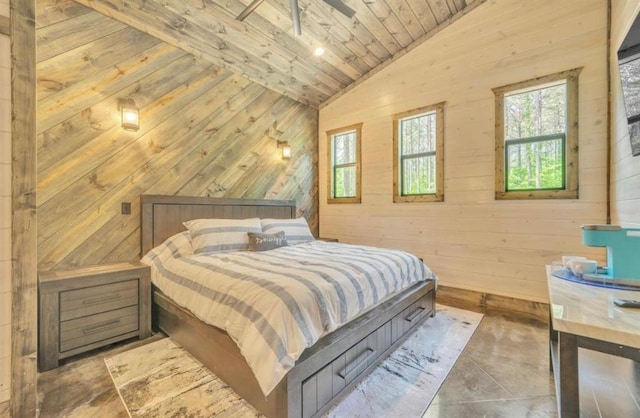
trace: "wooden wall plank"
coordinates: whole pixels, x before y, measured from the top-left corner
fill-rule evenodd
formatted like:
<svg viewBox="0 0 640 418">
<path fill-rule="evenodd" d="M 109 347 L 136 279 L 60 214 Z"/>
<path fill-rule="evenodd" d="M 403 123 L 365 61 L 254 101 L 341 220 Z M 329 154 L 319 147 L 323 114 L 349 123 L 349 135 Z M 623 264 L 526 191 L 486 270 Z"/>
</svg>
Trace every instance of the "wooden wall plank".
<svg viewBox="0 0 640 418">
<path fill-rule="evenodd" d="M 12 189 L 12 272 L 12 343 L 11 366 L 11 417 L 37 417 L 36 369 L 37 365 L 37 231 L 36 183 L 37 177 L 36 154 L 36 94 L 35 90 L 36 62 L 35 0 L 12 0 L 10 5 L 11 19 L 10 31 L 12 63 L 12 139 L 11 143 L 12 167 L 11 185 Z"/>
<path fill-rule="evenodd" d="M 342 242 L 400 248 L 419 255 L 432 267 L 444 285 L 544 302 L 546 298 L 544 264 L 560 258 L 564 254 L 582 254 L 604 261 L 602 249 L 586 247 L 581 243 L 580 225 L 584 223 L 603 223 L 606 211 L 606 118 L 607 84 L 604 76 L 606 56 L 606 0 L 590 0 L 586 3 L 532 3 L 525 0 L 486 2 L 463 19 L 437 33 L 428 43 L 416 48 L 335 101 L 320 109 L 320 132 L 362 121 L 362 204 L 332 205 L 326 203 L 327 163 L 325 141 L 319 143 L 319 163 L 321 236 L 338 238 Z M 491 88 L 583 66 L 580 76 L 580 198 L 576 200 L 506 202 L 494 200 L 494 97 Z M 392 203 L 393 169 L 391 142 L 393 114 L 446 100 L 444 133 L 445 163 L 445 201 L 441 203 Z M 636 190 L 637 184 L 630 180 L 619 182 Z M 621 198 L 632 199 L 632 195 L 620 192 Z M 456 4 L 440 1 L 442 8 Z M 548 20 L 554 23 L 541 26 L 539 22 Z"/>
<path fill-rule="evenodd" d="M 254 197 L 293 198 L 317 232 L 317 190 L 307 190 L 318 177 L 290 177 L 281 175 L 301 160 L 313 162 L 317 144 L 317 131 L 299 126 L 317 126 L 317 111 L 210 63 L 131 28 L 125 28 L 97 37 L 75 30 L 79 39 L 85 38 L 85 43 L 74 43 L 38 64 L 38 76 L 50 75 L 57 88 L 39 97 L 38 150 L 39 161 L 38 204 L 40 213 L 38 239 L 39 268 L 54 269 L 107 262 L 130 261 L 139 259 L 139 195 L 143 193 L 160 194 L 211 194 L 209 187 L 218 177 L 226 179 L 226 197 L 245 197 L 249 190 Z M 119 125 L 117 98 L 133 97 L 141 111 L 141 129 L 136 132 L 124 132 Z M 269 133 L 275 125 L 283 137 L 294 139 L 299 151 L 289 162 L 272 165 L 261 163 L 280 155 Z M 73 20 L 94 21 L 102 27 L 110 27 L 108 17 L 93 11 L 76 17 L 58 14 L 60 21 L 78 29 L 84 26 Z M 267 169 L 259 175 L 265 184 L 255 185 L 245 177 L 254 175 L 255 163 Z M 119 204 L 124 201 L 132 202 L 132 215 L 121 215 Z M 273 190 L 276 182 L 292 185 L 286 189 Z M 38 33 L 57 33 L 44 24 Z M 100 47 L 101 57 L 92 55 Z M 242 170 L 243 164 L 253 169 Z"/>
<path fill-rule="evenodd" d="M 8 17 L 2 16 L 0 14 L 0 34 L 9 35 L 10 33 L 10 21 Z"/>
<path fill-rule="evenodd" d="M 612 221 L 626 226 L 640 228 L 640 190 L 638 186 L 640 182 L 640 156 L 632 156 L 623 97 L 618 66 L 617 52 L 633 22 L 637 17 L 640 10 L 640 3 L 634 0 L 619 0 L 611 2 L 611 48 L 609 57 L 611 76 L 610 84 L 611 96 L 611 128 L 612 146 L 611 153 L 612 157 L 611 178 L 611 209 Z"/>
<path fill-rule="evenodd" d="M 323 102 L 319 107 L 321 109 L 329 105 L 342 96 L 346 94 L 370 78 L 382 71 L 390 65 L 394 63 L 406 54 L 418 47 L 458 20 L 472 11 L 487 0 L 476 0 L 466 8 L 452 15 L 445 21 L 424 34 L 419 38 L 396 50 L 390 58 L 382 62 L 381 64 L 367 72 L 365 76 L 359 78 L 355 81 Z M 376 32 L 376 37 L 380 38 L 388 32 L 384 28 L 381 32 Z M 375 15 L 370 22 L 376 22 L 380 23 L 380 21 Z M 358 2 L 353 3 L 358 5 Z"/>
<path fill-rule="evenodd" d="M 184 30 L 187 21 L 185 17 L 168 8 L 168 5 L 152 2 L 128 2 L 122 5 L 114 0 L 78 0 L 84 5 L 95 9 L 108 16 L 112 16 L 125 23 L 195 55 L 205 57 L 215 64 L 244 76 L 266 87 L 302 102 L 316 106 L 326 99 L 328 95 L 286 74 L 273 71 L 268 63 L 261 58 L 253 56 L 253 59 L 247 59 L 247 54 L 236 45 L 232 45 L 212 32 L 192 22 L 188 24 L 189 31 Z"/>
<path fill-rule="evenodd" d="M 183 56 L 171 66 L 138 80 L 135 84 L 121 91 L 119 95 L 136 99 L 136 103 L 141 109 L 141 127 L 136 136 L 123 132 L 117 114 L 117 97 L 108 97 L 90 109 L 91 119 L 101 121 L 99 131 L 79 122 L 77 129 L 70 130 L 66 122 L 62 128 L 61 140 L 47 145 L 46 155 L 53 154 L 48 160 L 39 165 L 39 187 L 42 191 L 39 196 L 39 204 L 43 205 L 74 182 L 90 174 L 97 166 L 136 141 L 137 137 L 145 135 L 171 116 L 181 117 L 185 124 L 189 121 L 188 117 L 197 116 L 184 113 L 192 111 L 206 113 L 208 109 L 199 109 L 192 104 L 193 100 L 228 79 L 228 73 L 220 73 L 215 69 L 208 69 L 193 74 L 192 70 L 199 70 L 203 67 L 194 65 L 190 56 Z M 162 137 L 148 140 L 148 148 L 162 147 Z M 169 95 L 159 106 L 153 102 L 154 94 Z M 175 71 L 182 71 L 170 80 Z"/>
<path fill-rule="evenodd" d="M 36 28 L 48 26 L 54 23 L 73 18 L 90 12 L 90 9 L 83 6 L 73 0 L 36 0 Z"/>
<path fill-rule="evenodd" d="M 38 164 L 41 171 L 39 181 L 43 183 L 48 179 L 50 167 L 71 164 L 75 167 L 88 157 L 87 151 L 91 150 L 95 154 L 112 151 L 117 144 L 109 144 L 110 141 L 117 141 L 123 137 L 117 112 L 117 97 L 112 96 L 60 123 L 38 136 Z M 139 106 L 151 116 L 156 114 L 168 116 L 170 111 L 176 112 L 180 110 L 169 105 L 175 101 L 184 101 L 185 106 L 190 99 L 188 97 L 198 93 L 200 84 L 205 83 L 207 79 L 211 79 L 212 87 L 230 76 L 207 63 L 194 63 L 192 57 L 186 55 L 175 62 L 178 73 L 166 72 L 154 73 L 119 92 L 117 96 L 134 98 Z M 161 102 L 154 101 L 154 97 L 169 95 Z M 142 123 L 141 130 L 148 129 L 150 125 Z M 109 139 L 100 140 L 104 135 L 109 135 Z M 96 149 L 96 143 L 101 144 L 101 149 Z M 87 173 L 80 171 L 79 176 Z M 92 140 L 98 142 L 91 144 Z M 186 95 L 186 99 L 181 98 Z"/>
<path fill-rule="evenodd" d="M 75 84 L 38 101 L 38 134 L 69 118 L 106 97 L 111 96 L 127 86 L 134 84 L 136 80 L 149 74 L 158 68 L 167 66 L 185 54 L 184 52 L 166 44 L 160 44 L 153 48 L 140 54 L 129 56 L 118 65 L 108 67 L 86 81 L 92 85 L 92 94 L 87 94 L 86 84 Z M 147 61 L 154 64 L 146 65 Z"/>
<path fill-rule="evenodd" d="M 11 146 L 11 124 L 0 123 L 0 175 L 0 313 L 0 402 L 6 409 L 4 415 L 8 415 L 9 403 L 11 388 L 11 330 L 12 326 L 11 309 L 12 302 L 11 285 L 12 280 L 11 265 L 12 254 L 11 247 L 11 201 L 12 197 L 11 184 L 11 167 L 12 163 Z M 0 120 L 11 121 L 11 49 L 9 36 L 0 34 Z M 2 406 L 0 406 L 0 416 L 3 416 Z M 7 13 L 9 8 L 6 4 Z"/>
<path fill-rule="evenodd" d="M 101 16 L 94 13 L 86 13 L 74 18 L 54 23 L 54 24 L 39 28 L 37 32 L 38 40 L 38 54 L 37 58 L 39 62 L 48 59 L 85 43 L 88 37 L 95 39 L 116 31 L 124 29 L 127 26 L 115 20 L 105 19 Z"/>
<path fill-rule="evenodd" d="M 82 45 L 44 61 L 39 62 L 38 67 L 41 76 L 38 80 L 37 94 L 39 102 L 49 96 L 78 83 L 84 82 L 104 68 L 120 63 L 124 58 L 121 54 L 135 55 L 147 50 L 161 42 L 156 39 L 131 28 L 125 28 L 121 31 L 115 32 Z M 61 78 L 65 83 L 60 82 Z"/>
</svg>

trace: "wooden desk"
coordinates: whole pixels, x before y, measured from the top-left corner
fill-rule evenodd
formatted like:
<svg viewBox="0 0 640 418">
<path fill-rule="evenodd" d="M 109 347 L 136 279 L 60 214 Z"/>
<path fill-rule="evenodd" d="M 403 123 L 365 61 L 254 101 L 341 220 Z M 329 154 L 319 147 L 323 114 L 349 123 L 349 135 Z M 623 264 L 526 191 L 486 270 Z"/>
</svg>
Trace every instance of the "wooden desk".
<svg viewBox="0 0 640 418">
<path fill-rule="evenodd" d="M 579 386 L 578 347 L 584 348 L 640 361 L 640 309 L 620 308 L 613 304 L 614 299 L 640 299 L 640 292 L 636 291 L 610 289 L 575 283 L 551 276 L 552 266 L 547 266 L 547 275 L 550 305 L 550 343 L 551 361 L 555 376 L 559 415 L 563 418 L 580 417 Z"/>
</svg>

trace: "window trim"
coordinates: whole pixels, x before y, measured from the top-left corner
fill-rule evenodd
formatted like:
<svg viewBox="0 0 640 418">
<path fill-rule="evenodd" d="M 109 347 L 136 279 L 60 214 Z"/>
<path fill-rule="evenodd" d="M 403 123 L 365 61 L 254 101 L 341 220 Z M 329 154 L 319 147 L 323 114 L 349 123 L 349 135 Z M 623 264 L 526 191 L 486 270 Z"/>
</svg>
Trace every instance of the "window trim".
<svg viewBox="0 0 640 418">
<path fill-rule="evenodd" d="M 351 125 L 327 131 L 326 130 L 327 140 L 328 169 L 327 186 L 327 203 L 361 203 L 361 134 L 363 122 Z M 333 150 L 333 137 L 339 134 L 347 133 L 355 130 L 356 136 L 356 160 L 355 164 L 356 170 L 356 196 L 352 197 L 334 197 L 334 192 L 335 170 Z M 340 166 L 347 166 L 342 163 Z M 352 162 L 347 165 L 351 166 Z"/>
<path fill-rule="evenodd" d="M 393 203 L 399 203 L 428 202 L 440 202 L 444 201 L 444 107 L 446 102 L 439 103 L 418 108 L 399 113 L 393 115 Z M 402 195 L 402 178 L 400 172 L 402 168 L 400 161 L 401 157 L 400 148 L 399 125 L 400 121 L 411 117 L 436 111 L 436 148 L 435 152 L 436 164 L 436 192 L 427 194 Z M 414 156 L 417 154 L 410 154 Z"/>
<path fill-rule="evenodd" d="M 512 84 L 492 89 L 495 96 L 495 200 L 526 199 L 575 199 L 579 198 L 578 185 L 578 175 L 579 111 L 578 93 L 580 68 L 573 69 Z M 565 153 L 565 190 L 548 190 L 506 191 L 505 164 L 504 115 L 504 96 L 511 92 L 539 86 L 543 88 L 545 84 L 565 80 L 567 95 Z"/>
</svg>

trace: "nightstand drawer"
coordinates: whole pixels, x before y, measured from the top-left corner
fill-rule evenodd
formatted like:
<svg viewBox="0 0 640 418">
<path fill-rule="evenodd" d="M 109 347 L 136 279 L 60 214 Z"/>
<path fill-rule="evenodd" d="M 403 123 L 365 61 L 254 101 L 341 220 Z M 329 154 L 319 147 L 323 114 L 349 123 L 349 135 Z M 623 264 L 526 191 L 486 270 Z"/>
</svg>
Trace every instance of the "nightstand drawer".
<svg viewBox="0 0 640 418">
<path fill-rule="evenodd" d="M 138 279 L 74 290 L 65 291 L 60 293 L 60 320 L 65 321 L 138 304 Z"/>
<path fill-rule="evenodd" d="M 64 352 L 69 350 L 113 337 L 135 331 L 139 329 L 139 316 L 138 305 L 136 305 L 76 319 L 65 321 L 60 324 L 60 352 Z"/>
<path fill-rule="evenodd" d="M 57 270 L 39 273 L 38 295 L 39 299 L 38 314 L 39 318 L 38 363 L 41 372 L 58 367 L 60 360 L 133 337 L 146 338 L 151 335 L 151 291 L 149 266 L 138 263 L 116 263 L 118 264 L 88 266 L 65 270 Z"/>
</svg>

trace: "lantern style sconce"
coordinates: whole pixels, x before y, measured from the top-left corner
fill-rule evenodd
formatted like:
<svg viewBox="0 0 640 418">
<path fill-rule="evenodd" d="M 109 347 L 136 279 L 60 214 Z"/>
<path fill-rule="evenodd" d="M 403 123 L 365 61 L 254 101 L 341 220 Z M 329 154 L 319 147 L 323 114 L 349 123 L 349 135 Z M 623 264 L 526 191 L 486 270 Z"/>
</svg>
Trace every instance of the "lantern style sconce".
<svg viewBox="0 0 640 418">
<path fill-rule="evenodd" d="M 288 143 L 287 141 L 277 141 L 277 147 L 281 149 L 282 149 L 282 159 L 285 160 L 289 160 L 291 157 L 291 147 Z"/>
<path fill-rule="evenodd" d="M 139 131 L 139 110 L 135 103 L 133 99 L 120 99 L 119 104 L 120 109 L 121 113 L 121 124 L 122 128 L 128 131 Z"/>
</svg>

